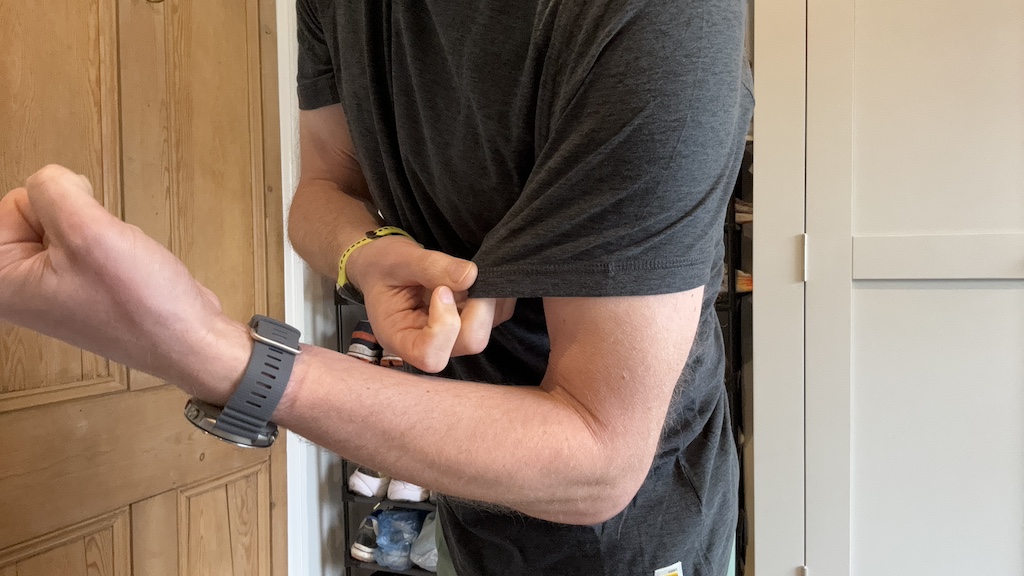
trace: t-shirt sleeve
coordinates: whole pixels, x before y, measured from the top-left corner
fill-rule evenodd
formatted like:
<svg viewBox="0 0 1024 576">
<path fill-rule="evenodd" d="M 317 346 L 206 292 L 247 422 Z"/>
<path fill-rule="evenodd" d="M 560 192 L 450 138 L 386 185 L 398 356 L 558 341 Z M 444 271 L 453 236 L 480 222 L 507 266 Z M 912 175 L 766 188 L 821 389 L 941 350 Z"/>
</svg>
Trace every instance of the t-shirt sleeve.
<svg viewBox="0 0 1024 576">
<path fill-rule="evenodd" d="M 610 296 L 644 295 L 682 291 L 708 284 L 714 260 L 722 256 L 723 222 L 729 196 L 736 178 L 752 106 L 743 47 L 743 18 L 741 2 L 681 0 L 624 1 L 608 0 L 604 2 L 564 2 L 546 24 L 553 30 L 540 82 L 537 110 L 535 163 L 517 203 L 486 236 L 474 259 L 480 271 L 471 295 L 483 297 Z"/>
<path fill-rule="evenodd" d="M 317 0 L 296 0 L 297 18 L 298 57 L 297 90 L 300 110 L 311 110 L 340 102 L 338 86 L 330 47 L 322 23 Z"/>
</svg>

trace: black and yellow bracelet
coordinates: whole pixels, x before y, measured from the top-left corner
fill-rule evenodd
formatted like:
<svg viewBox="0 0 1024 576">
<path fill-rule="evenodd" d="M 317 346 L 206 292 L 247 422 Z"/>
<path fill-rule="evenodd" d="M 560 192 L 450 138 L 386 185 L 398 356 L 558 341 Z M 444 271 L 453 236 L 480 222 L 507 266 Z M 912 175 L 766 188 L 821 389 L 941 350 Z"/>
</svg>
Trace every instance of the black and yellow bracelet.
<svg viewBox="0 0 1024 576">
<path fill-rule="evenodd" d="M 361 292 L 353 285 L 348 280 L 346 269 L 347 263 L 351 255 L 356 249 L 377 239 L 392 235 L 401 235 L 415 241 L 410 234 L 399 228 L 394 226 L 384 226 L 368 232 L 364 237 L 351 244 L 343 253 L 339 261 L 338 268 L 337 287 L 340 295 L 351 301 L 359 304 L 363 304 L 363 298 Z"/>
</svg>

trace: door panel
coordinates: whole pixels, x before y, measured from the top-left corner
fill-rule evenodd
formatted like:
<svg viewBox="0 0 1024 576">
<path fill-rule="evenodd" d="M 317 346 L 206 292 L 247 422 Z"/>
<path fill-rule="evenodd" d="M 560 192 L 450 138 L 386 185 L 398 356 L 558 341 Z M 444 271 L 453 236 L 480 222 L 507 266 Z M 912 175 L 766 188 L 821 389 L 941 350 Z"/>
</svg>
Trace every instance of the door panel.
<svg viewBox="0 0 1024 576">
<path fill-rule="evenodd" d="M 266 307 L 264 234 L 262 200 L 262 134 L 260 128 L 259 29 L 252 16 L 258 15 L 258 6 L 251 2 L 180 0 L 172 4 L 167 33 L 174 39 L 170 56 L 172 70 L 170 126 L 172 159 L 171 235 L 173 250 L 193 271 L 198 280 L 222 297 L 225 312 L 238 321 L 248 321 L 254 310 L 261 313 Z"/>
<path fill-rule="evenodd" d="M 1024 386 L 1024 287 L 1012 283 L 962 282 L 931 286 L 906 281 L 865 284 L 854 293 L 853 402 L 853 573 L 873 575 L 922 574 L 1011 574 L 1020 571 L 1024 550 Z"/>
<path fill-rule="evenodd" d="M 61 531 L 29 542 L 0 554 L 0 576 L 129 576 L 130 547 L 128 529 L 130 520 L 127 508 L 90 520 Z"/>
<path fill-rule="evenodd" d="M 1024 4 L 1018 0 L 989 0 L 985 2 L 856 0 L 853 104 L 856 128 L 854 230 L 856 235 L 927 234 L 1024 231 L 1024 119 Z M 951 192 L 936 195 L 935 190 Z"/>
<path fill-rule="evenodd" d="M 52 1 L 41 3 L 9 2 L 0 3 L 0 37 L 5 40 L 0 65 L 0 194 L 22 184 L 25 178 L 45 163 L 61 163 L 91 178 L 97 199 L 116 213 L 119 209 L 119 144 L 117 111 L 116 6 L 114 0 L 82 2 Z M 0 412 L 119 390 L 127 386 L 123 371 L 104 360 L 33 332 L 0 323 Z M 54 34 L 55 29 L 66 33 Z"/>
<path fill-rule="evenodd" d="M 36 3 L 0 2 L 0 144 L 0 184 L 6 192 L 45 163 L 62 163 L 88 176 L 104 206 L 170 248 L 217 295 L 229 316 L 244 322 L 254 313 L 283 316 L 281 261 L 282 227 L 277 143 L 264 137 L 277 134 L 274 2 L 233 0 L 91 0 L 45 0 Z M 0 327 L 0 576 L 75 574 L 168 576 L 210 574 L 285 574 L 284 440 L 271 450 L 243 450 L 202 434 L 181 417 L 186 395 L 158 380 L 21 329 Z"/>
<path fill-rule="evenodd" d="M 259 504 L 268 498 L 269 482 L 269 467 L 264 463 L 241 470 L 231 475 L 184 489 L 170 491 L 132 506 L 134 565 L 135 573 L 150 576 L 178 576 L 178 565 L 187 567 L 186 574 L 193 576 L 259 576 L 270 574 L 270 520 L 268 511 Z"/>
<path fill-rule="evenodd" d="M 268 497 L 268 471 L 265 466 L 245 470 L 231 477 L 202 485 L 181 493 L 179 500 L 179 517 L 186 520 L 180 528 L 181 537 L 178 541 L 187 544 L 179 559 L 188 567 L 188 574 L 198 576 L 264 576 L 269 573 L 269 511 L 258 505 Z M 227 549 L 231 554 L 222 554 Z"/>
</svg>

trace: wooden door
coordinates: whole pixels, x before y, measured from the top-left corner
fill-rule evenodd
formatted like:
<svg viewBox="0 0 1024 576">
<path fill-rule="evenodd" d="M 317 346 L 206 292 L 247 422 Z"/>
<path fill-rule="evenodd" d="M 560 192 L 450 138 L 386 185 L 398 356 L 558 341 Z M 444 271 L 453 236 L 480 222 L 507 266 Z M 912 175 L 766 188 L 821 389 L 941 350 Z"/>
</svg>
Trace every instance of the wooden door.
<svg viewBox="0 0 1024 576">
<path fill-rule="evenodd" d="M 273 0 L 0 0 L 0 191 L 10 190 L 45 163 L 58 162 L 90 177 L 98 199 L 113 213 L 142 228 L 182 258 L 199 280 L 219 295 L 229 316 L 244 322 L 255 312 L 283 317 L 282 252 L 274 19 Z M 0 576 L 63 576 L 284 575 L 286 568 L 284 441 L 271 450 L 242 450 L 200 433 L 181 417 L 186 395 L 158 380 L 25 330 L 0 324 Z"/>
<path fill-rule="evenodd" d="M 810 260 L 807 286 L 806 455 L 807 564 L 810 574 L 872 576 L 1021 574 L 1024 554 L 1024 64 L 1024 4 L 1017 0 L 966 2 L 956 0 L 835 0 L 808 2 L 807 217 Z"/>
</svg>

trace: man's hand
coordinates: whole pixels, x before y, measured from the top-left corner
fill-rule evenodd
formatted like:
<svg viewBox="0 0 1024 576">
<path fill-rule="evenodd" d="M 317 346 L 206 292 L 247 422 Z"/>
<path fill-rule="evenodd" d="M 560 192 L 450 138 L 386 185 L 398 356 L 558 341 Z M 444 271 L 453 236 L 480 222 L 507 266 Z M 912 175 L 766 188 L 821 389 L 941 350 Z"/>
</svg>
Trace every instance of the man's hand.
<svg viewBox="0 0 1024 576">
<path fill-rule="evenodd" d="M 349 275 L 353 283 L 363 291 L 369 320 L 376 336 L 383 346 L 420 370 L 435 373 L 444 369 L 451 357 L 481 353 L 488 344 L 492 328 L 512 317 L 516 299 L 468 299 L 467 292 L 476 279 L 477 267 L 471 262 L 426 249 L 402 236 L 390 236 L 369 243 L 356 250 L 349 259 Z"/>
<path fill-rule="evenodd" d="M 476 269 L 472 263 L 421 248 L 399 236 L 389 236 L 359 247 L 347 262 L 348 279 L 364 293 L 369 317 L 377 337 L 389 350 L 413 366 L 428 372 L 438 372 L 446 366 L 450 357 L 478 353 L 487 345 L 491 328 L 511 317 L 515 306 L 515 300 L 467 300 L 466 292 L 476 279 Z M 294 248 L 313 269 L 329 278 L 336 278 L 338 261 L 348 245 L 382 224 L 362 171 L 344 112 L 340 103 L 300 112 L 301 177 L 289 212 L 289 237 Z M 452 299 L 447 289 L 454 291 Z"/>
<path fill-rule="evenodd" d="M 0 201 L 0 319 L 18 324 L 168 380 L 209 401 L 223 404 L 240 378 L 251 347 L 243 326 L 224 317 L 216 296 L 197 282 L 176 257 L 136 227 L 123 223 L 104 209 L 95 199 L 87 179 L 59 166 L 47 166 L 29 178 L 25 188 L 14 189 Z"/>
</svg>

